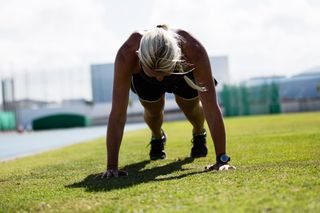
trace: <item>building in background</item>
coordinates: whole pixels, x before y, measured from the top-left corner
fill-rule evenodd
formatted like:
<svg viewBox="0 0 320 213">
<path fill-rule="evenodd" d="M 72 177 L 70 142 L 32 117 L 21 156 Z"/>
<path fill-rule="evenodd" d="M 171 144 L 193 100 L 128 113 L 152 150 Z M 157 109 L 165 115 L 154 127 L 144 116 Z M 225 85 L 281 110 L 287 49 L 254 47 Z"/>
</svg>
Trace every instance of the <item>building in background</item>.
<svg viewBox="0 0 320 213">
<path fill-rule="evenodd" d="M 108 116 L 111 109 L 114 69 L 114 64 L 96 64 L 91 66 L 90 70 L 82 71 L 77 69 L 53 72 L 42 72 L 26 73 L 22 76 L 14 75 L 1 79 L 1 94 L 3 105 L 0 110 L 10 114 L 3 114 L 1 120 L 1 129 L 9 129 L 14 125 L 28 129 L 32 129 L 31 125 L 34 120 L 42 117 L 60 114 L 71 113 L 86 116 L 91 120 L 93 125 L 107 124 Z M 320 110 L 320 67 L 312 69 L 291 77 L 277 76 L 253 78 L 238 84 L 232 84 L 229 73 L 228 56 L 220 56 L 218 57 L 210 57 L 211 66 L 213 74 L 219 83 L 218 91 L 219 103 L 225 115 L 230 116 L 258 114 L 279 113 L 309 111 Z M 143 121 L 143 108 L 139 102 L 137 95 L 130 92 L 130 99 L 127 114 L 128 122 L 139 122 Z M 185 119 L 183 115 L 176 104 L 172 94 L 168 94 L 165 106 L 165 120 Z M 90 100 L 92 95 L 92 103 Z"/>
<path fill-rule="evenodd" d="M 111 102 L 112 98 L 113 79 L 114 75 L 114 64 L 110 63 L 108 64 L 95 64 L 91 65 L 91 78 L 92 96 L 93 102 L 96 103 Z"/>
<path fill-rule="evenodd" d="M 114 64 L 111 63 L 107 64 L 95 64 L 91 65 L 91 76 L 92 92 L 93 102 L 98 103 L 111 102 L 112 100 L 113 79 L 114 75 Z M 218 82 L 218 86 L 217 89 L 220 90 L 222 89 L 222 85 L 230 83 L 229 66 L 228 57 L 226 56 L 220 56 L 216 57 L 209 57 L 212 71 L 214 76 Z M 130 91 L 130 100 L 133 101 L 138 100 L 137 96 Z M 171 99 L 175 97 L 171 94 L 167 95 L 167 99 Z"/>
<path fill-rule="evenodd" d="M 93 103 L 107 103 L 112 102 L 113 81 L 114 75 L 114 65 L 113 63 L 109 63 L 107 64 L 95 64 L 91 65 L 91 79 L 92 95 L 92 99 Z M 129 96 L 131 101 L 136 100 L 138 100 L 137 96 L 130 91 L 130 92 Z"/>
<path fill-rule="evenodd" d="M 210 62 L 211 68 L 213 75 L 218 82 L 217 89 L 220 92 L 223 86 L 223 85 L 230 84 L 231 82 L 231 80 L 229 70 L 229 60 L 228 56 L 215 56 L 209 58 Z"/>
<path fill-rule="evenodd" d="M 293 76 L 290 78 L 286 79 L 280 83 L 280 90 L 281 106 L 282 112 L 292 112 L 311 111 L 320 110 L 320 66 L 306 71 L 297 75 Z"/>
</svg>

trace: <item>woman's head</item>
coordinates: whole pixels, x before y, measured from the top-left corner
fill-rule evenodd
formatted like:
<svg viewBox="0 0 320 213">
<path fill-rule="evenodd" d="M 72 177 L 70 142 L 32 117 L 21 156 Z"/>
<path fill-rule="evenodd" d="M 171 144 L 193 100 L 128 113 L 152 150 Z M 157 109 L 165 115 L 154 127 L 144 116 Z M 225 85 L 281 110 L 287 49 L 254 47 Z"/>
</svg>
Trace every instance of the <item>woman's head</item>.
<svg viewBox="0 0 320 213">
<path fill-rule="evenodd" d="M 146 31 L 141 39 L 139 48 L 138 52 L 138 56 L 143 66 L 156 71 L 168 72 L 172 72 L 175 67 L 177 63 L 181 61 L 181 55 L 182 57 L 181 49 L 179 45 L 181 38 L 179 35 L 171 31 L 169 31 L 166 25 L 159 25 L 154 29 Z"/>
<path fill-rule="evenodd" d="M 145 72 L 149 73 L 149 77 L 154 77 L 161 80 L 167 75 L 173 74 L 177 74 L 172 72 L 177 69 L 180 73 L 179 74 L 186 74 L 188 72 L 184 72 L 182 64 L 186 62 L 182 58 L 182 52 L 180 47 L 180 43 L 185 40 L 180 36 L 172 31 L 170 31 L 166 25 L 158 25 L 155 29 L 149 30 L 144 33 L 140 41 L 140 46 L 137 52 L 142 65 L 143 65 Z M 199 86 L 189 78 L 185 75 L 183 77 L 188 85 L 194 89 L 202 92 L 206 91 L 206 88 Z M 152 71 L 155 71 L 156 74 L 153 76 Z"/>
</svg>

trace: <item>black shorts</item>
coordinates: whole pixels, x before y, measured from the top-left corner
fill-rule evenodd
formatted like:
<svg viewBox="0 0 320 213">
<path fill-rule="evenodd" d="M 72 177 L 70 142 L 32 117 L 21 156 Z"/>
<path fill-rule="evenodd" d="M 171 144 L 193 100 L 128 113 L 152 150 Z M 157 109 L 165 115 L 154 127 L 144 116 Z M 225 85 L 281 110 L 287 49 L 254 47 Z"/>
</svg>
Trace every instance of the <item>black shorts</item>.
<svg viewBox="0 0 320 213">
<path fill-rule="evenodd" d="M 139 73 L 138 74 L 134 74 L 132 75 L 131 86 L 131 90 L 138 95 L 140 99 L 151 102 L 159 100 L 166 92 L 175 94 L 176 95 L 182 98 L 187 99 L 192 99 L 198 96 L 198 91 L 192 88 L 187 84 L 183 78 L 183 77 L 179 80 L 174 82 L 173 84 L 166 84 L 166 82 L 157 82 L 154 78 L 153 80 L 149 79 L 148 79 Z M 190 76 L 188 75 L 189 78 L 194 79 L 192 73 Z M 174 77 L 176 76 L 172 76 L 172 78 Z"/>
</svg>

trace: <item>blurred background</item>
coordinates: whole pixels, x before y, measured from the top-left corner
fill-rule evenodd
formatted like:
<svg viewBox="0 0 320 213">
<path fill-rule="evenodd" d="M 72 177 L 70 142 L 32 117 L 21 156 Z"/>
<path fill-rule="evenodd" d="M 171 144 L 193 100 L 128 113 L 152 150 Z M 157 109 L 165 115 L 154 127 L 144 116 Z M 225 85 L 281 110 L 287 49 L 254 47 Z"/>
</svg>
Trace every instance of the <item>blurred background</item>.
<svg viewBox="0 0 320 213">
<path fill-rule="evenodd" d="M 113 79 L 113 63 L 117 50 L 133 31 L 153 28 L 159 24 L 167 24 L 172 28 L 181 28 L 190 32 L 201 41 L 209 54 L 213 75 L 220 82 L 217 88 L 219 102 L 225 116 L 231 116 L 309 111 L 320 110 L 320 0 L 230 0 L 226 1 L 210 0 L 193 1 L 189 0 L 138 0 L 134 1 L 124 0 L 66 0 L 62 1 L 44 0 L 0 0 L 0 76 L 1 84 L 0 95 L 0 131 L 25 131 L 82 126 L 105 125 L 110 111 Z M 128 109 L 128 122 L 141 122 L 143 110 L 134 94 L 130 94 L 130 103 Z M 167 95 L 166 120 L 184 119 L 174 101 L 172 95 Z"/>
</svg>

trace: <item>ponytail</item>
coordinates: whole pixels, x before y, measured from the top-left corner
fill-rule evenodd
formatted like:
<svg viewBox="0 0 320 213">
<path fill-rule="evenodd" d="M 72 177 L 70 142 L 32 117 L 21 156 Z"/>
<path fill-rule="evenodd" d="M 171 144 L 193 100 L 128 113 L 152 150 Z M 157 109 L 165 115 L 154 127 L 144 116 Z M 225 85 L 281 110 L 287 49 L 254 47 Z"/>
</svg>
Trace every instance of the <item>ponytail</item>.
<svg viewBox="0 0 320 213">
<path fill-rule="evenodd" d="M 198 85 L 188 77 L 185 75 L 183 77 L 187 84 L 192 88 L 200 92 L 204 92 L 208 90 L 204 87 L 202 87 Z"/>
<path fill-rule="evenodd" d="M 167 31 L 169 29 L 168 25 L 164 24 L 159 25 L 155 26 L 158 28 L 161 28 Z"/>
</svg>

